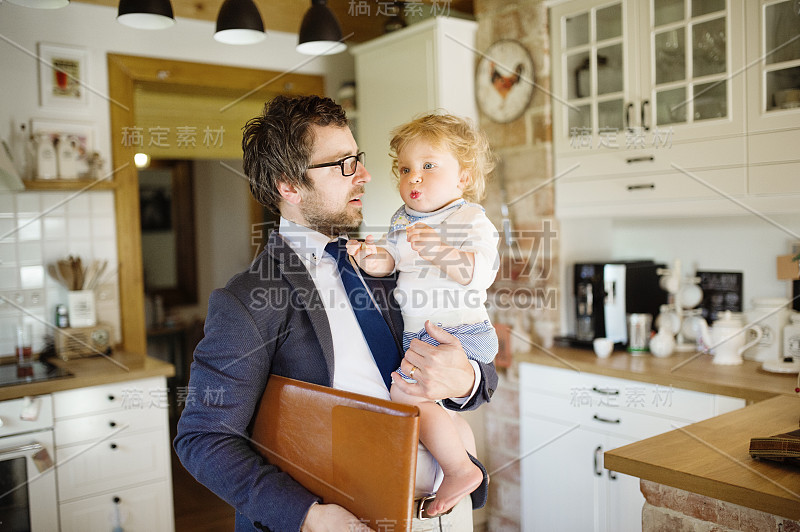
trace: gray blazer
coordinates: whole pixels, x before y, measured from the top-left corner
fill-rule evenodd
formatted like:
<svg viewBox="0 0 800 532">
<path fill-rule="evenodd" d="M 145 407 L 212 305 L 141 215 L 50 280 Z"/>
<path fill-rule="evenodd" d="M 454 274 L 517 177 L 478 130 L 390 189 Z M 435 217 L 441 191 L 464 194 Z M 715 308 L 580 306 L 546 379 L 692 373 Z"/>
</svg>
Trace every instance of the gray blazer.
<svg viewBox="0 0 800 532">
<path fill-rule="evenodd" d="M 277 231 L 272 231 L 265 250 L 254 261 L 250 269 L 233 277 L 224 289 L 215 290 L 210 297 L 204 337 L 196 348 L 190 372 L 186 405 L 179 421 L 174 447 L 182 463 L 193 476 L 236 509 L 236 531 L 298 531 L 311 504 L 320 500 L 285 473 L 268 463 L 250 447 L 248 440 L 254 415 L 270 374 L 274 374 L 331 387 L 334 369 L 333 343 L 325 309 L 313 282 L 302 261 Z M 402 319 L 391 295 L 395 279 L 365 277 L 376 301 L 390 326 L 401 351 Z M 497 375 L 492 364 L 481 364 L 481 380 L 478 390 L 463 409 L 472 409 L 489 400 L 497 385 Z M 459 408 L 448 399 L 444 406 Z"/>
</svg>

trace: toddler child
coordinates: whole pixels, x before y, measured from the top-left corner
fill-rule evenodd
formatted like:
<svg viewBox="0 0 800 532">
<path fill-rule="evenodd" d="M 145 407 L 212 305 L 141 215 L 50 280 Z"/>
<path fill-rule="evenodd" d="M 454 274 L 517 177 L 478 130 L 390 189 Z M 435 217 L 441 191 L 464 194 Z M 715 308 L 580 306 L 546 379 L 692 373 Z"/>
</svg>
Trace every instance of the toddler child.
<svg viewBox="0 0 800 532">
<path fill-rule="evenodd" d="M 403 347 L 406 352 L 412 339 L 416 338 L 433 345 L 439 345 L 426 331 L 426 321 L 430 316 L 445 330 L 457 338 L 470 359 L 490 363 L 498 351 L 498 341 L 485 307 L 487 289 L 494 280 L 499 266 L 497 231 L 478 202 L 484 194 L 486 178 L 494 163 L 487 139 L 466 120 L 448 114 L 429 114 L 394 129 L 390 145 L 393 169 L 404 204 L 392 217 L 388 233 L 377 243 L 369 235 L 365 242 L 350 240 L 346 247 L 361 269 L 374 276 L 383 276 L 398 272 L 398 280 L 394 296 L 400 306 L 404 320 Z M 432 401 L 405 393 L 394 383 L 390 391 L 392 400 L 420 407 L 420 439 L 441 466 L 444 476 L 435 498 L 427 509 L 429 515 L 445 513 L 481 483 L 483 473 L 469 458 L 467 451 L 474 453 L 474 438 L 466 421 Z M 426 378 L 424 371 L 404 359 L 396 373 L 410 384 Z"/>
</svg>

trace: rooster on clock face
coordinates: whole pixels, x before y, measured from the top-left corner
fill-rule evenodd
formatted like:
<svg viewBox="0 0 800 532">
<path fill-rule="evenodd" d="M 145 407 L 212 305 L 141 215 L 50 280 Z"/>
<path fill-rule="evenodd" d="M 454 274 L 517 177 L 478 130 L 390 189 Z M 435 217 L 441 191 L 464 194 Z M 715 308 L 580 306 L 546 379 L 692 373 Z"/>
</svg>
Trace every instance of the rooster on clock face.
<svg viewBox="0 0 800 532">
<path fill-rule="evenodd" d="M 476 98 L 480 110 L 495 122 L 508 123 L 520 117 L 530 103 L 534 87 L 534 73 L 533 62 L 527 49 L 519 42 L 505 39 L 495 42 L 486 52 L 478 63 L 476 73 Z"/>
</svg>

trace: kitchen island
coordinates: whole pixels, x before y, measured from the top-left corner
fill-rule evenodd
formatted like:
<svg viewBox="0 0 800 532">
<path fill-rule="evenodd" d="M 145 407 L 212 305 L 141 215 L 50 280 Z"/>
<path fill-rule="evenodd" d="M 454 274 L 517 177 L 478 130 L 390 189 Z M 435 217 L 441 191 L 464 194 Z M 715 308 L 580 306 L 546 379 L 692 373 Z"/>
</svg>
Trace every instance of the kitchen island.
<svg viewBox="0 0 800 532">
<path fill-rule="evenodd" d="M 760 523 L 758 530 L 797 530 L 800 513 L 800 466 L 750 458 L 748 450 L 750 438 L 776 435 L 796 430 L 800 421 L 800 397 L 778 396 L 742 409 L 606 452 L 604 467 L 642 479 L 642 491 L 647 501 L 643 513 L 643 528 L 647 530 L 660 529 L 669 521 L 673 530 L 695 529 L 695 520 L 733 529 L 747 529 L 743 522 Z M 756 511 L 746 512 L 736 506 Z M 794 521 L 784 522 L 783 517 Z"/>
</svg>

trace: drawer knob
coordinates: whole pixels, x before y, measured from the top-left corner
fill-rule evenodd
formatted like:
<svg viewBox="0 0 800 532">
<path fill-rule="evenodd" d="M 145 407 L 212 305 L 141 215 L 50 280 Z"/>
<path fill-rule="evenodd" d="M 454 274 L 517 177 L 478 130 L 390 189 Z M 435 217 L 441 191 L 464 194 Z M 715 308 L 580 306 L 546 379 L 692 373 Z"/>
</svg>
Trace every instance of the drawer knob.
<svg viewBox="0 0 800 532">
<path fill-rule="evenodd" d="M 593 417 L 594 420 L 599 421 L 605 423 L 613 424 L 617 424 L 621 423 L 621 419 L 620 418 L 614 419 L 605 418 L 597 415 L 598 414 L 594 414 Z"/>
<path fill-rule="evenodd" d="M 117 425 L 115 421 L 110 421 L 109 424 L 110 427 L 113 428 L 117 426 L 115 425 Z"/>
<path fill-rule="evenodd" d="M 112 499 L 115 504 L 119 504 L 121 501 L 121 499 L 117 496 L 116 496 Z"/>
<path fill-rule="evenodd" d="M 110 447 L 112 450 L 116 450 L 117 449 L 117 445 L 116 443 L 112 443 L 111 442 Z"/>
<path fill-rule="evenodd" d="M 619 395 L 619 390 L 612 389 L 608 388 L 609 389 L 603 389 L 595 387 L 593 387 L 592 390 L 593 391 L 600 394 L 607 395 Z"/>
<path fill-rule="evenodd" d="M 109 394 L 108 396 L 108 400 L 111 402 L 113 402 L 115 400 L 115 396 L 113 394 Z"/>
</svg>

